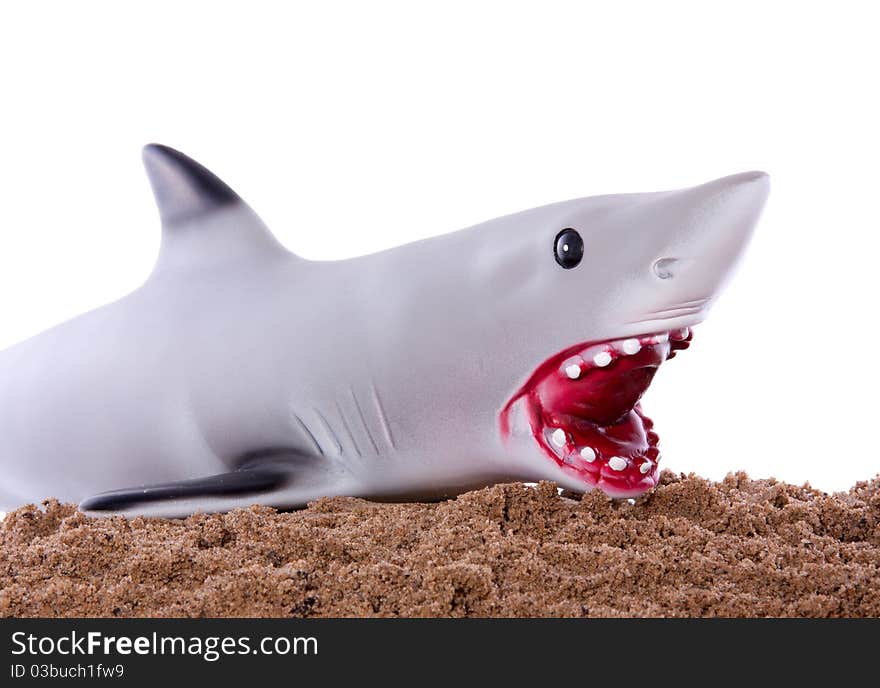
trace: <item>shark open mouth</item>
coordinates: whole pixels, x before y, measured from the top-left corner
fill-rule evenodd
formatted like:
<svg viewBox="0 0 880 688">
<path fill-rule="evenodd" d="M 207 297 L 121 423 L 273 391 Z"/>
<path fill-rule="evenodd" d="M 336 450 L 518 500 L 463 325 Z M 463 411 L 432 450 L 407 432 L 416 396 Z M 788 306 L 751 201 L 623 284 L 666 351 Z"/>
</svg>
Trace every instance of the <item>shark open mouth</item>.
<svg viewBox="0 0 880 688">
<path fill-rule="evenodd" d="M 531 433 L 544 452 L 563 469 L 590 487 L 598 487 L 609 496 L 623 498 L 641 495 L 655 486 L 659 475 L 658 435 L 652 430 L 654 424 L 642 411 L 639 401 L 662 363 L 690 345 L 692 334 L 688 327 L 676 330 L 612 341 L 582 343 L 569 348 L 543 362 L 506 406 L 501 415 L 502 435 L 509 436 L 511 410 L 522 403 Z"/>
</svg>

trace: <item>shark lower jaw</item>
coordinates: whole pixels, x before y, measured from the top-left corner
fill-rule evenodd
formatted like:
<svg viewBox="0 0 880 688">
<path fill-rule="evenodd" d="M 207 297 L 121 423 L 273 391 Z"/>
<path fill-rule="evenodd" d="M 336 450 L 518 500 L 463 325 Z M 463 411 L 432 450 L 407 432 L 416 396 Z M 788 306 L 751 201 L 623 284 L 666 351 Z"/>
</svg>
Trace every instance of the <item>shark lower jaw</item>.
<svg viewBox="0 0 880 688">
<path fill-rule="evenodd" d="M 582 343 L 571 347 L 548 359 L 537 368 L 528 381 L 513 397 L 502 412 L 502 435 L 510 435 L 510 415 L 514 405 L 523 407 L 531 435 L 546 455 L 587 490 L 597 487 L 613 498 L 630 498 L 643 494 L 656 486 L 659 476 L 659 437 L 653 430 L 653 423 L 642 411 L 639 401 L 662 363 L 689 346 L 693 334 L 688 327 L 675 330 L 616 340 Z"/>
</svg>

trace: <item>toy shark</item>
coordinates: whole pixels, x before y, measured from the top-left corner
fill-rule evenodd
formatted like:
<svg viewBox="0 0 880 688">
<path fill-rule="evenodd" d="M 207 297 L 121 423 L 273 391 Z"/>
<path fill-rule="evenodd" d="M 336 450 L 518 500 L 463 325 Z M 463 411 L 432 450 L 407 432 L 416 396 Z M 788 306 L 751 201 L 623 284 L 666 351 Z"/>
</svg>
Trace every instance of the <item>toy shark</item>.
<svg viewBox="0 0 880 688">
<path fill-rule="evenodd" d="M 391 500 L 442 497 L 498 481 L 547 479 L 579 493 L 598 488 L 614 497 L 634 497 L 654 487 L 659 476 L 657 437 L 638 402 L 661 363 L 685 347 L 743 251 L 768 194 L 768 177 L 759 171 L 737 174 L 686 190 L 582 198 L 526 211 L 463 230 L 350 260 L 311 262 L 284 249 L 252 210 L 230 188 L 202 166 L 169 147 L 148 144 L 143 157 L 162 220 L 162 246 L 154 271 L 140 288 L 120 300 L 80 316 L 0 353 L 0 510 L 49 496 L 78 501 L 86 513 L 179 517 L 198 511 L 224 511 L 256 503 L 291 509 L 328 494 Z"/>
</svg>

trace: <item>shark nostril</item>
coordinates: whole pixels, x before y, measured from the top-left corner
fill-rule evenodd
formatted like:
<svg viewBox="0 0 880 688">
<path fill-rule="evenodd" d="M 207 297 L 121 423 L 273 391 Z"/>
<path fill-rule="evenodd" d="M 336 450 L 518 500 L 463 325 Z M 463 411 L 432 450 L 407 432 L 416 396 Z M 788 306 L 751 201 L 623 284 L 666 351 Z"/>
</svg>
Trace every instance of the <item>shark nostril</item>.
<svg viewBox="0 0 880 688">
<path fill-rule="evenodd" d="M 673 269 L 675 264 L 679 262 L 678 259 L 666 257 L 667 258 L 661 258 L 655 261 L 652 267 L 654 274 L 660 279 L 669 279 L 675 276 Z"/>
</svg>

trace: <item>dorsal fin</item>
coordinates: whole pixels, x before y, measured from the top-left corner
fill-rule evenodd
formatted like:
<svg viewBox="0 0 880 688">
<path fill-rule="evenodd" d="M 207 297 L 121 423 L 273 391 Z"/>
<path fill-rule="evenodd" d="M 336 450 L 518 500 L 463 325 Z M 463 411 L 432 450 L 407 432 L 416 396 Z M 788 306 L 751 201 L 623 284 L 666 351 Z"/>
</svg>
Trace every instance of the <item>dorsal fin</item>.
<svg viewBox="0 0 880 688">
<path fill-rule="evenodd" d="M 244 260 L 281 253 L 290 255 L 274 237 L 261 220 L 231 188 L 205 167 L 175 149 L 159 144 L 149 144 L 143 148 L 143 160 L 158 208 L 163 230 L 159 259 L 154 273 L 200 265 L 214 265 L 239 259 Z"/>
<path fill-rule="evenodd" d="M 241 202 L 239 196 L 226 184 L 202 165 L 175 149 L 159 144 L 149 144 L 143 148 L 143 160 L 159 211 L 163 226 L 178 224 L 223 207 Z"/>
</svg>

